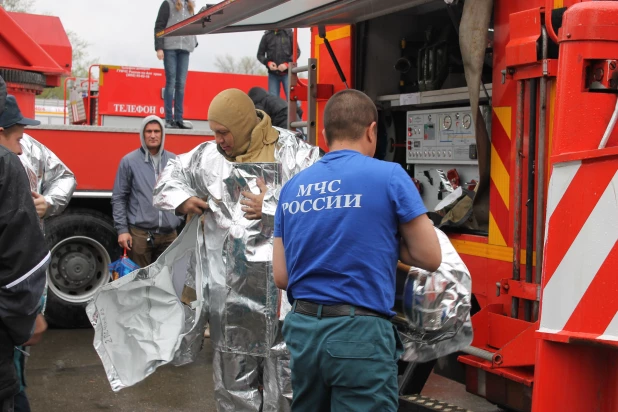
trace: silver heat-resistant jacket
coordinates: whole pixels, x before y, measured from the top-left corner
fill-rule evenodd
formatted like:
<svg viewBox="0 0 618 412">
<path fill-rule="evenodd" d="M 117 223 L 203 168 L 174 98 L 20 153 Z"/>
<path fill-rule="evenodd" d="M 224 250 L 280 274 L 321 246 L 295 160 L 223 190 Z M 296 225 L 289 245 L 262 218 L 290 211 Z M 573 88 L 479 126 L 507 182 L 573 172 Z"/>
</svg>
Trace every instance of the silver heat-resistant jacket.
<svg viewBox="0 0 618 412">
<path fill-rule="evenodd" d="M 282 185 L 298 172 L 316 162 L 319 157 L 319 149 L 305 143 L 287 130 L 278 129 L 280 134 L 273 163 L 236 163 L 226 160 L 218 151 L 215 142 L 205 142 L 189 152 L 169 161 L 154 189 L 154 206 L 171 212 L 192 195 L 207 199 L 210 208 L 200 217 L 193 217 L 178 238 L 156 262 L 103 287 L 87 307 L 87 313 L 95 330 L 94 345 L 102 361 L 113 390 L 118 390 L 136 383 L 153 373 L 156 368 L 170 362 L 177 365 L 192 362 L 200 348 L 205 324 L 209 322 L 213 347 L 216 351 L 266 357 L 277 356 L 286 352 L 278 326 L 290 307 L 284 295 L 275 287 L 272 270 L 272 246 L 276 205 Z M 262 220 L 247 220 L 241 208 L 242 191 L 258 192 L 257 177 L 263 177 L 268 188 L 263 203 Z M 183 306 L 180 298 L 184 285 L 196 289 L 197 300 Z"/>
<path fill-rule="evenodd" d="M 172 211 L 191 196 L 207 199 L 210 209 L 205 215 L 203 232 L 206 256 L 201 257 L 207 276 L 209 319 L 211 339 L 216 350 L 260 356 L 273 355 L 283 347 L 277 341 L 279 324 L 278 320 L 290 309 L 287 299 L 275 286 L 272 272 L 272 245 L 275 211 L 281 186 L 301 170 L 313 164 L 319 157 L 319 149 L 303 142 L 287 130 L 279 129 L 280 135 L 275 154 L 276 163 L 233 163 L 226 160 L 218 151 L 215 142 L 204 143 L 189 153 L 172 160 L 163 173 L 154 193 L 154 205 L 162 209 Z M 264 178 L 269 189 L 264 199 L 261 220 L 246 220 L 240 204 L 242 190 L 250 190 L 255 193 L 259 192 L 256 181 L 258 177 Z"/>
<path fill-rule="evenodd" d="M 19 157 L 26 170 L 30 183 L 31 190 L 44 196 L 49 206 L 45 218 L 60 214 L 67 206 L 72 196 L 77 184 L 73 172 L 50 150 L 45 146 L 25 133 L 20 141 L 23 153 Z"/>
</svg>

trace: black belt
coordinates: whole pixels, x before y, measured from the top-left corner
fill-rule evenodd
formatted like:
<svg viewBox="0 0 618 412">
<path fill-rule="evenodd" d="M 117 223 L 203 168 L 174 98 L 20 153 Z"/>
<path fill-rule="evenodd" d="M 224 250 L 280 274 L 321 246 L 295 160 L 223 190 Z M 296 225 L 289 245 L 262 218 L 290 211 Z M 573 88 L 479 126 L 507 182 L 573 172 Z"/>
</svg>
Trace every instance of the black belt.
<svg viewBox="0 0 618 412">
<path fill-rule="evenodd" d="M 321 317 L 332 317 L 355 316 L 367 316 L 378 317 L 389 320 L 389 318 L 382 314 L 360 307 L 349 305 L 321 305 L 306 301 L 296 300 L 294 303 L 294 312 L 306 315 L 317 317 L 321 307 Z"/>
</svg>

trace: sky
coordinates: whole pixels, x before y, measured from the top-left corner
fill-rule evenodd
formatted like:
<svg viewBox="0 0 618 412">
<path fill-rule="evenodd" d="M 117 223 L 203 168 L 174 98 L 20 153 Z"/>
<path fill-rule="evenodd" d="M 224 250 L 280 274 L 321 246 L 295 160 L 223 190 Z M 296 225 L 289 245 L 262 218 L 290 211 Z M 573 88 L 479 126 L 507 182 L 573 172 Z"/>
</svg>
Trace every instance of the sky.
<svg viewBox="0 0 618 412">
<path fill-rule="evenodd" d="M 157 59 L 154 47 L 154 26 L 161 0 L 36 0 L 34 7 L 36 13 L 45 13 L 59 17 L 65 29 L 74 32 L 90 44 L 89 58 L 94 58 L 102 64 L 158 68 L 163 67 L 163 63 Z M 198 36 L 199 45 L 190 57 L 190 70 L 201 71 L 217 71 L 214 62 L 216 56 L 229 54 L 237 58 L 245 56 L 255 56 L 263 31 L 228 34 L 204 35 Z M 300 63 L 309 56 L 310 44 L 310 29 L 300 29 L 298 38 L 301 51 Z M 197 11 L 207 3 L 212 4 L 219 0 L 196 0 Z"/>
</svg>

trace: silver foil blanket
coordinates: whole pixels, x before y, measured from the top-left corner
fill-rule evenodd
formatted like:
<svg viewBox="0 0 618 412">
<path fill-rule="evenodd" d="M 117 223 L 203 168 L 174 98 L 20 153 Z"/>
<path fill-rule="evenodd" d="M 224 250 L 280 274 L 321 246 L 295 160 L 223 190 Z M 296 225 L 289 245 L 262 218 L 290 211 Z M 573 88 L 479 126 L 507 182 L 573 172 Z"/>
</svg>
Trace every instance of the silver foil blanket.
<svg viewBox="0 0 618 412">
<path fill-rule="evenodd" d="M 319 149 L 303 142 L 287 131 L 281 130 L 273 163 L 235 163 L 227 161 L 218 151 L 215 142 L 207 142 L 169 162 L 155 186 L 153 204 L 160 209 L 172 211 L 189 197 L 196 196 L 206 200 L 210 208 L 200 217 L 194 217 L 174 243 L 157 262 L 106 286 L 88 307 L 88 314 L 96 330 L 95 345 L 102 359 L 113 389 L 117 390 L 140 381 L 164 363 L 182 364 L 194 360 L 202 342 L 205 323 L 209 322 L 213 348 L 218 351 L 266 357 L 272 357 L 287 353 L 280 332 L 280 321 L 290 309 L 285 295 L 275 287 L 272 272 L 272 242 L 274 214 L 281 187 L 290 177 L 319 159 Z M 247 220 L 241 208 L 242 191 L 258 193 L 257 178 L 263 178 L 268 188 L 264 200 L 261 220 Z M 195 287 L 198 299 L 189 306 L 182 305 L 180 297 L 184 286 Z M 155 302 L 166 316 L 155 321 L 149 298 L 154 293 L 166 297 Z M 132 279 L 140 282 L 140 287 L 134 286 Z M 130 335 L 135 344 L 127 344 Z M 132 318 L 126 317 L 123 313 L 132 313 Z M 141 287 L 148 287 L 149 295 Z"/>
<path fill-rule="evenodd" d="M 190 222 L 172 245 L 151 265 L 133 272 L 103 287 L 87 307 L 86 311 L 95 331 L 94 346 L 102 362 L 112 389 L 116 391 L 139 382 L 154 372 L 157 367 L 176 360 L 178 364 L 182 364 L 182 355 L 200 350 L 201 340 L 196 340 L 194 331 L 203 332 L 204 318 L 201 276 L 196 276 L 197 300 L 191 307 L 182 304 L 179 297 L 191 267 L 200 267 L 200 262 L 196 262 L 196 236 L 201 220 L 196 218 Z"/>
<path fill-rule="evenodd" d="M 431 273 L 414 267 L 410 270 L 404 289 L 404 312 L 408 321 L 409 330 L 400 333 L 405 349 L 402 359 L 407 361 L 426 362 L 460 350 L 470 345 L 473 335 L 470 317 L 471 299 L 471 277 L 469 271 L 446 235 L 436 228 L 442 252 L 442 263 L 436 272 Z"/>
</svg>

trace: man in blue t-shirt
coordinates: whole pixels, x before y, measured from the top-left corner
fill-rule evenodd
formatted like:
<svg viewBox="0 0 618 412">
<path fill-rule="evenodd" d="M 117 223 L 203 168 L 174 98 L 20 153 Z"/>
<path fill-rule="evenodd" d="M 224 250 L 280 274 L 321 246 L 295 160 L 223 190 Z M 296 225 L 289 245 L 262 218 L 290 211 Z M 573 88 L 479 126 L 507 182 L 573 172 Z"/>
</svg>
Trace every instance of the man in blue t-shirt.
<svg viewBox="0 0 618 412">
<path fill-rule="evenodd" d="M 324 133 L 330 152 L 314 165 L 296 175 L 282 188 L 275 219 L 273 267 L 276 286 L 286 290 L 294 309 L 286 317 L 283 329 L 284 337 L 292 356 L 293 411 L 351 410 L 358 411 L 396 411 L 398 403 L 397 361 L 402 349 L 397 332 L 389 320 L 394 314 L 396 264 L 398 258 L 405 263 L 431 271 L 436 270 L 441 262 L 441 252 L 437 236 L 416 187 L 400 165 L 373 159 L 377 138 L 377 111 L 372 101 L 360 91 L 348 90 L 338 93 L 329 100 L 324 113 Z"/>
</svg>

